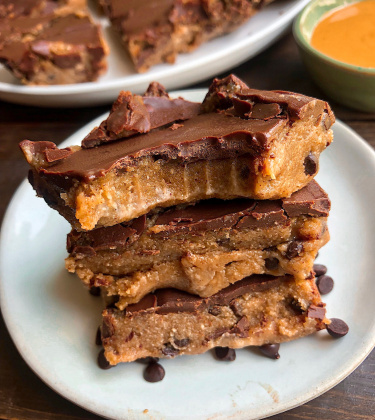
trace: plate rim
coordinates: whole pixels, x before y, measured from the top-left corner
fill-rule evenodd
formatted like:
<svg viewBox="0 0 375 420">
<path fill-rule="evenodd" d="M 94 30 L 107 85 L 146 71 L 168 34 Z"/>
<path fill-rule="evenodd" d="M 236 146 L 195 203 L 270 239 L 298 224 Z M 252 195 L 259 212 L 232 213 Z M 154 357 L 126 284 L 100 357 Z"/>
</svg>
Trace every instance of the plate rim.
<svg viewBox="0 0 375 420">
<path fill-rule="evenodd" d="M 22 349 L 22 339 L 19 335 L 16 328 L 11 328 L 14 323 L 11 314 L 11 309 L 4 298 L 5 286 L 5 282 L 3 278 L 3 273 L 5 248 L 4 238 L 11 224 L 9 222 L 12 217 L 12 211 L 13 207 L 17 207 L 19 199 L 23 196 L 29 187 L 27 179 L 24 179 L 19 186 L 13 195 L 7 207 L 1 228 L 0 241 L 0 305 L 6 327 L 13 342 L 19 353 L 30 369 L 48 386 L 55 392 L 67 400 L 84 409 L 95 414 L 106 417 L 110 413 L 91 408 L 87 406 L 87 399 L 83 402 L 76 398 L 71 388 L 66 389 L 63 384 L 54 382 L 41 366 L 41 363 L 35 365 L 33 358 Z M 315 388 L 308 392 L 291 400 L 286 401 L 275 407 L 270 406 L 270 410 L 263 415 L 250 418 L 263 418 L 284 412 L 290 410 L 306 403 L 320 396 L 338 384 L 354 371 L 368 356 L 375 346 L 375 323 L 374 328 L 365 344 L 360 343 L 359 349 L 361 357 L 358 357 L 338 375 L 326 380 L 322 386 L 318 389 Z M 362 150 L 371 156 L 375 174 L 375 152 L 371 146 L 358 134 L 346 124 L 339 120 L 336 121 L 335 127 L 345 131 L 353 138 Z M 81 133 L 87 133 L 89 127 L 106 117 L 107 113 L 105 113 L 88 123 L 83 127 L 79 129 L 59 145 L 64 147 L 68 144 Z M 191 90 L 181 90 L 170 92 L 171 96 L 202 94 L 207 93 L 207 89 L 193 89 Z M 238 414 L 236 418 L 243 418 L 249 419 L 249 408 L 245 417 L 242 417 L 243 410 Z M 232 415 L 236 416 L 236 412 Z"/>
</svg>

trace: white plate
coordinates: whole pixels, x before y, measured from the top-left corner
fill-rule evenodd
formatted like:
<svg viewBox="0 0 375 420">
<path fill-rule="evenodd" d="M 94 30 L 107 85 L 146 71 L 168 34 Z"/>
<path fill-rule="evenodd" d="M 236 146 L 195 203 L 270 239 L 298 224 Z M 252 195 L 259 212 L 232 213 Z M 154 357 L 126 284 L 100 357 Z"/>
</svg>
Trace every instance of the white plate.
<svg viewBox="0 0 375 420">
<path fill-rule="evenodd" d="M 97 21 L 102 24 L 104 35 L 110 46 L 109 69 L 107 73 L 96 82 L 70 85 L 50 86 L 23 86 L 4 68 L 0 68 L 0 99 L 21 104 L 37 106 L 70 107 L 91 106 L 109 103 L 113 102 L 120 90 L 129 90 L 135 93 L 143 93 L 151 81 L 157 81 L 163 84 L 168 90 L 181 88 L 214 76 L 235 67 L 263 50 L 279 37 L 289 26 L 293 19 L 310 0 L 278 0 L 261 11 L 236 31 L 206 43 L 190 54 L 181 54 L 174 65 L 165 64 L 156 66 L 146 73 L 142 74 L 136 74 L 131 63 L 123 49 L 117 36 L 110 27 L 108 20 L 104 17 L 97 17 Z"/>
<path fill-rule="evenodd" d="M 65 244 L 66 235 L 70 230 L 67 222 L 35 195 L 30 185 L 25 181 L 17 191 L 7 211 L 3 225 L 0 250 L 1 306 L 8 329 L 21 355 L 38 376 L 61 395 L 86 409 L 106 417 L 120 419 L 225 419 L 232 418 L 248 420 L 268 416 L 297 406 L 323 393 L 341 381 L 363 361 L 375 344 L 375 308 L 374 304 L 375 240 L 375 187 L 375 153 L 361 138 L 341 122 L 334 125 L 335 141 L 322 155 L 319 182 L 328 191 L 332 201 L 332 210 L 329 223 L 332 239 L 320 254 L 319 261 L 328 265 L 330 274 L 336 281 L 334 290 L 324 298 L 328 306 L 328 316 L 345 319 L 350 327 L 349 335 L 336 341 L 325 332 L 281 346 L 281 360 L 275 361 L 265 358 L 248 349 L 237 350 L 237 360 L 231 363 L 217 362 L 210 353 L 198 356 L 186 356 L 162 362 L 167 374 L 162 383 L 148 384 L 142 377 L 143 366 L 137 363 L 120 365 L 108 371 L 100 370 L 95 363 L 98 350 L 93 341 L 100 321 L 100 299 L 90 296 L 77 278 L 64 270 Z M 105 117 L 95 120 L 65 141 L 63 145 L 79 144 L 81 139 Z M 177 92 L 191 100 L 202 100 L 204 90 Z"/>
</svg>

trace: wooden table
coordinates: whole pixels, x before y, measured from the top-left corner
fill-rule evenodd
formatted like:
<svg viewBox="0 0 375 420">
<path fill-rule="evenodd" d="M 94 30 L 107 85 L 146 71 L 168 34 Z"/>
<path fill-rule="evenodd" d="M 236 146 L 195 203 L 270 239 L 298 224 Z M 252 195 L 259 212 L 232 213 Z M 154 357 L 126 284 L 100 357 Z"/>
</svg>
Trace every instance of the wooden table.
<svg viewBox="0 0 375 420">
<path fill-rule="evenodd" d="M 109 109 L 109 106 L 79 109 L 50 110 L 21 106 L 0 102 L 0 174 L 1 178 L 0 189 L 0 216 L 2 220 L 7 205 L 19 183 L 26 175 L 28 167 L 19 152 L 17 144 L 21 139 L 50 140 L 59 143 L 82 126 Z M 0 325 L 0 419 L 31 419 L 35 420 L 54 419 L 87 419 L 94 420 L 101 418 L 78 407 L 61 397 L 45 385 L 30 369 L 19 355 L 1 318 Z M 313 419 L 324 418 L 329 420 L 340 419 L 375 419 L 375 350 L 360 367 L 339 385 L 318 398 L 300 407 L 273 417 L 273 419 Z M 292 35 L 289 33 L 273 46 L 255 58 L 234 69 L 233 72 L 251 86 L 261 89 L 280 89 L 294 91 L 326 99 L 325 95 L 314 85 L 307 74 L 299 57 Z M 375 114 L 367 114 L 354 111 L 331 102 L 335 114 L 375 147 Z M 208 81 L 193 87 L 208 87 Z"/>
</svg>

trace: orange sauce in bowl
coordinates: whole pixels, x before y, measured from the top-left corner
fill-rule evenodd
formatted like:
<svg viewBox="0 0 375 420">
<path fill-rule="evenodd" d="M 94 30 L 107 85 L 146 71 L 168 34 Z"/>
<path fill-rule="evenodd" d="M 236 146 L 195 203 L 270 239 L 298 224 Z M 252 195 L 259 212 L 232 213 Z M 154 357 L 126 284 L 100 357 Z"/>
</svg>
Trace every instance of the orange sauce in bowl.
<svg viewBox="0 0 375 420">
<path fill-rule="evenodd" d="M 365 0 L 331 11 L 320 20 L 313 32 L 311 40 L 311 44 L 314 48 L 328 56 L 337 60 L 350 64 L 363 67 L 375 68 L 375 0 Z"/>
</svg>

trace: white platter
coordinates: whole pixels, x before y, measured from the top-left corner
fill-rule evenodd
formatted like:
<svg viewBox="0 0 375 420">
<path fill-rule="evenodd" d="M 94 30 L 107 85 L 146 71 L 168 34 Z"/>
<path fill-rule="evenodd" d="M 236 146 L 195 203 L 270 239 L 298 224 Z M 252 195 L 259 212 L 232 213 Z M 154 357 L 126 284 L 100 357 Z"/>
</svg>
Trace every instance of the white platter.
<svg viewBox="0 0 375 420">
<path fill-rule="evenodd" d="M 115 100 L 120 90 L 129 90 L 135 93 L 143 93 L 151 81 L 157 81 L 163 84 L 168 90 L 181 88 L 215 76 L 232 68 L 252 57 L 264 49 L 277 39 L 289 26 L 294 18 L 310 0 L 278 0 L 261 11 L 236 31 L 231 34 L 215 39 L 203 45 L 195 51 L 189 54 L 181 54 L 174 65 L 165 64 L 156 66 L 146 73 L 140 74 L 135 73 L 130 61 L 124 52 L 117 35 L 110 27 L 108 20 L 104 17 L 97 16 L 96 20 L 100 22 L 103 28 L 104 35 L 110 47 L 109 66 L 108 72 L 96 82 L 69 85 L 47 86 L 22 86 L 5 68 L 0 65 L 0 99 L 7 101 L 26 105 L 58 107 L 74 107 L 91 106 L 110 103 Z"/>
<path fill-rule="evenodd" d="M 332 240 L 321 250 L 318 262 L 328 265 L 329 274 L 336 280 L 334 290 L 324 298 L 328 307 L 328 316 L 342 318 L 350 325 L 350 333 L 345 337 L 335 341 L 324 331 L 310 337 L 281 345 L 281 360 L 275 361 L 262 357 L 254 350 L 246 349 L 238 350 L 236 361 L 229 363 L 215 361 L 211 353 L 198 356 L 186 356 L 161 362 L 166 369 L 164 381 L 154 384 L 146 383 L 142 376 L 143 365 L 137 363 L 120 365 L 107 371 L 100 370 L 96 364 L 98 349 L 93 342 L 100 319 L 100 299 L 90 296 L 78 279 L 64 270 L 65 246 L 66 235 L 70 230 L 67 222 L 35 195 L 30 185 L 25 181 L 15 194 L 9 206 L 3 223 L 0 254 L 1 306 L 6 325 L 21 355 L 38 376 L 58 393 L 82 407 L 105 417 L 116 419 L 209 419 L 222 420 L 230 418 L 247 420 L 266 417 L 292 408 L 320 395 L 341 381 L 361 363 L 375 345 L 375 283 L 372 276 L 375 271 L 375 213 L 375 153 L 359 136 L 340 121 L 334 125 L 335 141 L 322 155 L 318 180 L 329 193 L 333 205 L 329 223 Z M 106 116 L 101 116 L 74 134 L 63 145 L 79 144 L 82 138 Z M 201 100 L 205 91 L 197 90 L 175 93 L 191 100 Z"/>
</svg>

